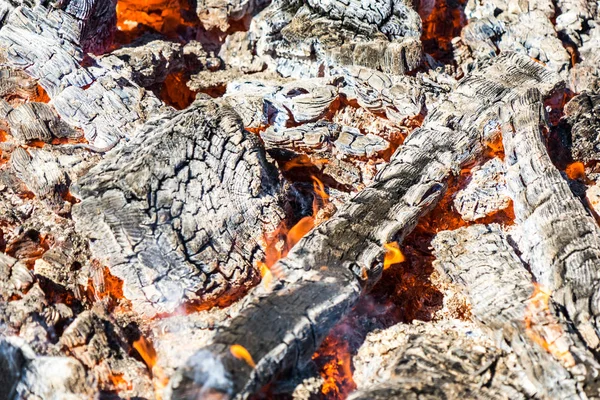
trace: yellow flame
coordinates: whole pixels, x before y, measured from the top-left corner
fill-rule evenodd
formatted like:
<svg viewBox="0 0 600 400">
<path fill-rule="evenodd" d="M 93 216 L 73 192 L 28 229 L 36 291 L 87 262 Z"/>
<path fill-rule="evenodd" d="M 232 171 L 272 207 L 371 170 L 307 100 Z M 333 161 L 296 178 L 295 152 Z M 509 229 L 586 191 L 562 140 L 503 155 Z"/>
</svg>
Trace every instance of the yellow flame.
<svg viewBox="0 0 600 400">
<path fill-rule="evenodd" d="M 260 273 L 262 278 L 262 282 L 264 286 L 264 287 L 268 289 L 270 287 L 273 280 L 273 274 L 267 265 L 263 262 L 258 262 Z"/>
<path fill-rule="evenodd" d="M 230 351 L 233 356 L 238 359 L 245 361 L 250 367 L 254 368 L 257 366 L 256 365 L 252 357 L 246 348 L 238 344 L 235 344 L 230 347 Z"/>
<path fill-rule="evenodd" d="M 385 243 L 383 246 L 386 251 L 384 259 L 384 270 L 388 269 L 391 266 L 395 264 L 401 263 L 405 261 L 405 257 L 401 251 L 397 242 L 393 242 L 389 243 Z"/>
</svg>

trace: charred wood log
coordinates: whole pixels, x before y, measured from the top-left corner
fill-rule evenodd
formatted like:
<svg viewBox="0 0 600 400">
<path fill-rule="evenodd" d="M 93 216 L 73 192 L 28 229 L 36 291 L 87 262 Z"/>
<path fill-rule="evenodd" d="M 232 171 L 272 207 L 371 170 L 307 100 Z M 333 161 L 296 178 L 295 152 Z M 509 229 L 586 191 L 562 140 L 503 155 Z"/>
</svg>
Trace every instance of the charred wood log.
<svg viewBox="0 0 600 400">
<path fill-rule="evenodd" d="M 493 341 L 468 329 L 477 328 L 472 325 L 442 323 L 426 324 L 417 322 L 413 325 L 400 324 L 386 330 L 373 332 L 366 340 L 369 345 L 383 347 L 384 354 L 392 359 L 385 364 L 386 375 L 380 377 L 381 382 L 365 387 L 350 395 L 349 399 L 457 399 L 513 399 L 526 398 L 518 389 L 511 386 L 523 371 L 511 370 L 512 365 L 505 363 L 503 351 L 496 347 Z M 395 347 L 386 349 L 389 342 L 386 340 L 391 334 Z M 364 366 L 360 364 L 359 368 L 381 368 L 377 365 Z"/>
<path fill-rule="evenodd" d="M 196 353 L 169 381 L 173 398 L 193 398 L 202 393 L 218 392 L 228 398 L 234 395 L 247 396 L 269 381 L 278 372 L 299 366 L 306 362 L 332 326 L 350 309 L 363 291 L 377 281 L 382 271 L 383 244 L 395 240 L 401 241 L 415 226 L 419 217 L 433 207 L 445 191 L 445 180 L 452 172 L 481 153 L 486 142 L 495 134 L 498 123 L 498 108 L 533 86 L 542 86 L 548 95 L 561 85 L 556 75 L 530 59 L 511 53 L 507 52 L 474 72 L 459 83 L 456 89 L 429 114 L 421 128 L 414 131 L 394 155 L 390 163 L 376 178 L 374 183 L 356 195 L 335 216 L 306 235 L 277 266 L 282 278 L 270 294 L 256 291 L 251 305 L 232 321 L 229 327 L 217 333 L 212 344 Z M 253 359 L 249 364 L 230 353 L 233 345 L 243 346 Z M 262 335 L 246 335 L 248 331 L 259 331 L 264 325 L 271 328 Z"/>
<path fill-rule="evenodd" d="M 565 106 L 564 110 L 565 114 L 564 119 L 569 126 L 571 131 L 571 154 L 573 159 L 586 163 L 600 160 L 600 138 L 598 134 L 600 127 L 600 95 L 592 93 L 584 92 L 570 100 Z"/>
<path fill-rule="evenodd" d="M 83 367 L 77 360 L 67 357 L 54 357 L 36 356 L 35 352 L 21 339 L 16 337 L 0 338 L 0 397 L 8 400 L 28 398 L 53 398 L 57 396 L 67 400 L 93 399 L 95 394 L 93 377 L 88 375 Z"/>
<path fill-rule="evenodd" d="M 503 140 L 506 157 L 508 190 L 513 201 L 516 220 L 519 224 L 520 232 L 517 242 L 523 258 L 529 264 L 532 273 L 538 282 L 550 291 L 555 302 L 565 308 L 566 318 L 572 323 L 591 349 L 597 349 L 600 345 L 600 327 L 597 320 L 599 313 L 600 278 L 597 266 L 600 261 L 600 230 L 594 219 L 570 190 L 569 185 L 552 163 L 544 144 L 543 134 L 547 127 L 541 94 L 533 89 L 506 108 L 503 120 Z"/>
</svg>

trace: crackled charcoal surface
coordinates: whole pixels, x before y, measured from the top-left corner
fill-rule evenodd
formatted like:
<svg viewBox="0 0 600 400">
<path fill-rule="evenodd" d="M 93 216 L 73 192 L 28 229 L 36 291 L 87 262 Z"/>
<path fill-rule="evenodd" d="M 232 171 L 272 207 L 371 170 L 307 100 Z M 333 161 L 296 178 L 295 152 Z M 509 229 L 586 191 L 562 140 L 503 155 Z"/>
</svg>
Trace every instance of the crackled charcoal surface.
<svg viewBox="0 0 600 400">
<path fill-rule="evenodd" d="M 263 251 L 259 242 L 265 233 L 273 231 L 284 215 L 281 206 L 281 187 L 276 172 L 266 160 L 264 150 L 256 136 L 243 130 L 238 116 L 228 105 L 210 100 L 199 100 L 186 110 L 148 122 L 138 136 L 121 150 L 111 153 L 76 184 L 82 201 L 73 208 L 73 215 L 78 230 L 89 238 L 93 255 L 124 282 L 124 293 L 136 310 L 147 315 L 173 311 L 186 300 L 199 300 L 213 303 L 226 301 L 227 297 L 256 282 L 257 274 L 254 264 L 263 258 Z"/>
<path fill-rule="evenodd" d="M 216 390 L 230 396 L 237 394 L 247 395 L 269 381 L 276 372 L 303 365 L 309 359 L 329 330 L 354 304 L 365 287 L 369 287 L 378 280 L 382 270 L 383 244 L 395 240 L 401 241 L 415 226 L 419 218 L 437 203 L 446 189 L 445 181 L 449 175 L 481 153 L 485 144 L 497 130 L 499 108 L 504 102 L 512 100 L 532 86 L 541 87 L 549 95 L 561 85 L 558 76 L 528 58 L 512 53 L 506 53 L 466 77 L 426 118 L 421 128 L 415 130 L 398 149 L 385 169 L 378 174 L 374 183 L 361 191 L 330 219 L 307 234 L 278 265 L 283 276 L 278 287 L 268 295 L 257 292 L 255 301 L 225 328 L 217 333 L 212 344 L 191 357 L 186 365 L 173 376 L 170 385 L 174 397 L 192 398 L 205 390 Z M 230 354 L 229 346 L 240 343 L 252 354 L 257 365 L 255 369 Z M 223 365 L 228 374 L 225 380 L 213 381 L 207 365 Z M 259 325 L 272 327 L 259 338 L 245 333 Z M 282 310 L 282 315 L 274 316 L 272 309 Z"/>
</svg>

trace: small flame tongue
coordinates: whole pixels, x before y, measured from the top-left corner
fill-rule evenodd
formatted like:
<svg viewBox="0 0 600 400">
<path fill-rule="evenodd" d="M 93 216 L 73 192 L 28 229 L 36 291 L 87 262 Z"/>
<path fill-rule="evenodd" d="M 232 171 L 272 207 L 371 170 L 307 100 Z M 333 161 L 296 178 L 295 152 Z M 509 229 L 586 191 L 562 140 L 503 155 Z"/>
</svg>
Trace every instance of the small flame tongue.
<svg viewBox="0 0 600 400">
<path fill-rule="evenodd" d="M 168 383 L 168 379 L 161 367 L 157 365 L 157 355 L 152 343 L 142 336 L 132 344 L 142 358 L 150 371 L 152 373 L 156 398 L 160 400 L 162 392 Z"/>
</svg>

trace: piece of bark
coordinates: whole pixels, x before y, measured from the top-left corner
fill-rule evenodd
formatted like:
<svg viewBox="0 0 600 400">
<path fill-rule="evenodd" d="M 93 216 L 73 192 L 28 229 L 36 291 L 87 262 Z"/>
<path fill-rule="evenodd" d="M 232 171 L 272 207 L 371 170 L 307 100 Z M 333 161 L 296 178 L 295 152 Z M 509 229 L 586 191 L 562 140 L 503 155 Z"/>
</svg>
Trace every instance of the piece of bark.
<svg viewBox="0 0 600 400">
<path fill-rule="evenodd" d="M 355 303 L 363 291 L 377 281 L 383 268 L 383 244 L 396 240 L 400 242 L 415 226 L 420 216 L 432 208 L 445 192 L 445 178 L 482 152 L 485 141 L 491 139 L 498 123 L 498 108 L 532 86 L 541 87 L 547 95 L 561 86 L 557 75 L 531 60 L 513 53 L 504 53 L 460 82 L 455 90 L 428 115 L 421 128 L 413 131 L 392 157 L 388 166 L 378 174 L 374 183 L 360 192 L 330 219 L 303 237 L 287 256 L 275 265 L 282 277 L 271 293 L 254 292 L 252 304 L 230 323 L 228 328 L 218 332 L 212 344 L 196 353 L 170 380 L 171 397 L 192 398 L 200 393 L 216 391 L 227 397 L 235 395 L 245 396 L 255 391 L 281 371 L 301 366 L 308 360 L 331 328 Z M 229 348 L 235 344 L 245 347 L 256 363 L 255 369 L 232 355 Z M 216 365 L 222 366 L 226 374 L 217 382 L 212 381 L 210 371 Z M 269 331 L 257 337 L 246 333 L 260 330 L 264 326 L 270 326 Z M 273 313 L 274 308 L 285 314 Z"/>
<path fill-rule="evenodd" d="M 82 201 L 73 208 L 73 217 L 80 232 L 91 239 L 91 249 L 95 257 L 124 282 L 123 292 L 138 312 L 150 316 L 164 312 L 172 312 L 186 300 L 197 300 L 223 303 L 256 281 L 258 276 L 255 263 L 263 258 L 262 235 L 274 230 L 284 216 L 281 186 L 275 171 L 266 160 L 264 150 L 255 136 L 243 130 L 238 116 L 224 103 L 201 99 L 184 111 L 150 121 L 136 138 L 122 149 L 108 156 L 79 181 L 77 191 Z"/>
<path fill-rule="evenodd" d="M 502 131 L 507 169 L 507 188 L 513 202 L 516 221 L 519 225 L 520 233 L 517 242 L 523 258 L 529 265 L 536 280 L 552 293 L 554 301 L 565 308 L 566 317 L 570 320 L 590 348 L 597 349 L 600 345 L 600 327 L 597 320 L 599 314 L 600 274 L 595 266 L 600 260 L 600 229 L 593 218 L 571 191 L 567 182 L 553 164 L 544 144 L 544 131 L 548 129 L 542 97 L 538 91 L 531 90 L 504 109 Z"/>
<path fill-rule="evenodd" d="M 531 383 L 543 398 L 595 398 L 599 396 L 600 382 L 598 378 L 599 365 L 592 354 L 578 336 L 571 331 L 568 322 L 561 318 L 559 305 L 549 300 L 549 294 L 532 282 L 532 277 L 521 261 L 498 225 L 476 225 L 451 231 L 440 232 L 432 242 L 437 261 L 434 266 L 464 288 L 470 298 L 472 315 L 486 327 L 502 332 L 504 338 L 515 353 L 530 383 L 515 381 L 516 387 L 527 388 Z"/>
<path fill-rule="evenodd" d="M 505 172 L 506 174 L 504 163 L 498 158 L 493 158 L 482 165 L 474 167 L 471 172 L 471 179 L 465 188 L 458 191 L 454 197 L 454 206 L 461 215 L 462 219 L 466 221 L 473 221 L 487 216 L 493 213 L 507 208 L 510 204 L 510 199 L 506 191 Z"/>
</svg>

